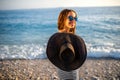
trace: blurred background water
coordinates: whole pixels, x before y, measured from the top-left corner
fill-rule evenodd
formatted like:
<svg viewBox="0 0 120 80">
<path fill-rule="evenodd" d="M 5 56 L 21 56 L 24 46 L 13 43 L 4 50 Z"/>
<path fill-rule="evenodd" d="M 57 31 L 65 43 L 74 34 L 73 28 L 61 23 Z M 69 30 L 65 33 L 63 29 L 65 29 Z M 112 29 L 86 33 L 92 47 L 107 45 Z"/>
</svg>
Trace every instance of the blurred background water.
<svg viewBox="0 0 120 80">
<path fill-rule="evenodd" d="M 0 59 L 16 59 L 20 58 L 29 59 L 40 59 L 47 58 L 46 55 L 46 48 L 47 42 L 51 35 L 52 35 L 57 32 L 57 22 L 58 16 L 61 10 L 65 8 L 49 8 L 47 9 L 33 9 L 13 10 L 0 10 Z M 70 8 L 76 11 L 78 15 L 78 19 L 77 24 L 76 34 L 82 37 L 84 40 L 86 44 L 88 53 L 88 57 L 97 58 L 113 58 L 120 59 L 120 7 L 79 7 L 75 8 Z"/>
</svg>

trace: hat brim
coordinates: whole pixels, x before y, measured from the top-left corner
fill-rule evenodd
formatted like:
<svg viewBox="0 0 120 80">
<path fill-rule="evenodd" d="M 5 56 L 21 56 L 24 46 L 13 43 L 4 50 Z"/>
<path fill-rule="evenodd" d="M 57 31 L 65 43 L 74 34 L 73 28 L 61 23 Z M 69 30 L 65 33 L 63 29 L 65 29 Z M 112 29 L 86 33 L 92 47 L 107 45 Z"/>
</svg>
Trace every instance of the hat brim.
<svg viewBox="0 0 120 80">
<path fill-rule="evenodd" d="M 71 71 L 79 68 L 84 62 L 86 60 L 87 54 L 86 46 L 84 40 L 79 36 L 69 33 L 56 33 L 52 35 L 49 40 L 47 46 L 46 53 L 49 60 L 56 66 L 62 70 L 67 71 Z M 75 57 L 72 63 L 68 64 L 64 64 L 63 61 L 62 63 L 59 57 L 60 52 L 60 48 L 64 43 L 68 43 L 66 42 L 70 42 L 74 48 L 75 53 Z"/>
</svg>

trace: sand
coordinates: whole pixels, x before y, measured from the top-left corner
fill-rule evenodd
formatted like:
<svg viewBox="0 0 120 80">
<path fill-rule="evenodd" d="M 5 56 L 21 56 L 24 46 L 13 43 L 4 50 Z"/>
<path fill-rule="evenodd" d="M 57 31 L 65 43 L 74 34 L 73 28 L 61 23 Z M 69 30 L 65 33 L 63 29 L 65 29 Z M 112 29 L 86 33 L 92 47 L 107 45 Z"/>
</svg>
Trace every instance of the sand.
<svg viewBox="0 0 120 80">
<path fill-rule="evenodd" d="M 40 60 L 42 59 L 32 60 L 21 60 L 15 59 L 17 60 L 0 60 L 0 80 L 59 80 L 59 78 L 57 73 L 57 69 L 48 59 L 44 59 Z M 83 65 L 77 70 L 79 70 L 79 74 L 80 80 L 120 80 L 120 60 L 112 59 L 87 59 Z"/>
</svg>

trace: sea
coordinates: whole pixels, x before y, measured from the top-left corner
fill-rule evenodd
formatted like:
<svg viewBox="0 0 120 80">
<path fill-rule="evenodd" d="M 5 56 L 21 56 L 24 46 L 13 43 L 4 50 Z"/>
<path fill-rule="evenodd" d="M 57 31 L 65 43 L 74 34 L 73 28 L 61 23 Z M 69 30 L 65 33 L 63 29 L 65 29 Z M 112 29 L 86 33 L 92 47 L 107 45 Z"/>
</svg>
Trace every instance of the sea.
<svg viewBox="0 0 120 80">
<path fill-rule="evenodd" d="M 61 10 L 65 9 L 65 7 L 62 7 L 58 8 L 47 8 L 33 9 L 29 9 L 9 10 L 0 10 L 0 58 L 1 60 L 8 59 L 47 59 L 46 52 L 47 43 L 49 39 L 54 33 L 58 32 L 57 27 L 57 22 L 58 16 L 61 11 Z M 76 35 L 82 37 L 85 42 L 87 49 L 87 58 L 110 58 L 119 59 L 120 61 L 120 6 L 115 6 L 117 7 L 67 7 L 68 9 L 72 9 L 76 11 L 78 16 L 77 26 L 76 31 Z"/>
</svg>

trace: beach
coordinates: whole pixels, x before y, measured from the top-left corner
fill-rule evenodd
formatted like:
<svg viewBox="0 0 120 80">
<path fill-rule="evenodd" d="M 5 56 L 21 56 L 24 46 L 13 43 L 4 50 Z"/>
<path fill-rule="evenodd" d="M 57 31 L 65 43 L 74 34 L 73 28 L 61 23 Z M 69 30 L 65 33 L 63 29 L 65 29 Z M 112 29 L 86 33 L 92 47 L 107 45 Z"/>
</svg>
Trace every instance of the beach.
<svg viewBox="0 0 120 80">
<path fill-rule="evenodd" d="M 59 80 L 59 78 L 57 72 L 57 68 L 47 59 L 39 59 L 33 60 L 17 59 L 13 59 L 11 60 L 0 60 L 0 80 Z M 104 59 L 106 58 L 101 59 L 97 59 L 91 58 L 93 59 L 87 59 L 83 65 L 77 70 L 79 70 L 79 74 L 80 80 L 120 80 L 120 60 L 112 59 Z"/>
<path fill-rule="evenodd" d="M 58 16 L 60 12 L 64 8 L 47 8 L 43 9 L 30 9 L 8 10 L 0 10 L 0 80 L 59 80 L 58 73 L 58 68 L 55 67 L 47 58 L 46 52 L 47 44 L 49 39 L 54 33 L 58 32 L 57 28 L 57 24 Z M 78 69 L 79 75 L 80 80 L 120 80 L 120 40 L 119 36 L 120 32 L 120 6 L 115 6 L 117 7 L 71 7 L 71 9 L 76 10 L 78 19 L 76 29 L 76 35 L 80 36 L 85 42 L 87 49 L 87 58 L 84 64 Z"/>
</svg>

